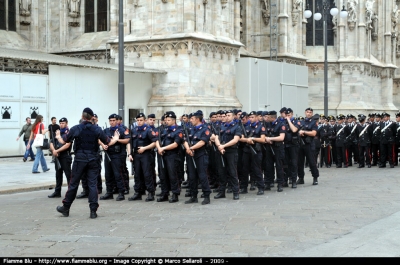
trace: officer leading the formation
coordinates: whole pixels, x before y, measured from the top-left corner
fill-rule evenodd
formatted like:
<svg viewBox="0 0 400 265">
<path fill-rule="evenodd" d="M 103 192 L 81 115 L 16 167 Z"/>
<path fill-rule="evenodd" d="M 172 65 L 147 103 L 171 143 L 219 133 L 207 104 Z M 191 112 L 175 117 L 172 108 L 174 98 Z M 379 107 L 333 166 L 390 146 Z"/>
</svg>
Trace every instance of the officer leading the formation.
<svg viewBox="0 0 400 265">
<path fill-rule="evenodd" d="M 75 140 L 74 149 L 75 157 L 72 168 L 72 177 L 63 202 L 63 206 L 58 206 L 56 210 L 65 216 L 69 216 L 70 208 L 74 200 L 75 200 L 80 181 L 83 175 L 86 174 L 89 187 L 89 196 L 90 218 L 96 218 L 97 216 L 98 201 L 97 186 L 97 176 L 100 165 L 99 164 L 98 154 L 99 146 L 98 141 L 111 145 L 115 144 L 119 138 L 117 134 L 111 139 L 106 136 L 100 127 L 93 125 L 91 121 L 94 114 L 90 108 L 84 108 L 82 115 L 83 122 L 78 125 L 72 127 L 65 140 L 66 143 L 71 143 Z M 53 152 L 56 157 L 62 152 L 68 149 L 69 145 L 65 145 Z"/>
</svg>

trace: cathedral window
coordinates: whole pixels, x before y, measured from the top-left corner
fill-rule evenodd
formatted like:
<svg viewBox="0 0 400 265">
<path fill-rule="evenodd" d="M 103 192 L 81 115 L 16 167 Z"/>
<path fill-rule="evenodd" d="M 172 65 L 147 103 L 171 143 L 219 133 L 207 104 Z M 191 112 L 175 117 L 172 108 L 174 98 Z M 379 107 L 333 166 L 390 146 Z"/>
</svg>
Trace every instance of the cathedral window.
<svg viewBox="0 0 400 265">
<path fill-rule="evenodd" d="M 16 31 L 16 5 L 15 0 L 0 0 L 0 30 Z"/>
<path fill-rule="evenodd" d="M 323 27 L 323 19 L 316 21 L 312 16 L 307 20 L 306 31 L 306 46 L 324 46 Z M 328 10 L 327 27 L 327 46 L 334 46 L 334 35 L 333 28 L 334 26 L 332 21 L 333 19 Z M 307 3 L 309 7 L 313 14 L 320 12 L 321 14 L 323 11 L 323 0 L 308 0 Z M 328 0 L 330 4 L 330 8 L 334 6 L 334 0 Z"/>
<path fill-rule="evenodd" d="M 94 32 L 109 31 L 109 6 L 110 8 L 109 0 L 85 0 L 85 33 Z"/>
</svg>

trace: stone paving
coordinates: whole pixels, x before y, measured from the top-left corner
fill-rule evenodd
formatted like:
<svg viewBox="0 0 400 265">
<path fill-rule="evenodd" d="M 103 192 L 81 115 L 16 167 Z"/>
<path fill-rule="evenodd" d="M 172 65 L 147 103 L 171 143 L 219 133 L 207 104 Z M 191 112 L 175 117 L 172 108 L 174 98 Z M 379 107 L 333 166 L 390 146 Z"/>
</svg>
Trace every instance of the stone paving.
<svg viewBox="0 0 400 265">
<path fill-rule="evenodd" d="M 179 197 L 179 202 L 175 204 L 139 201 L 101 201 L 97 219 L 90 219 L 87 199 L 75 200 L 72 206 L 69 217 L 64 217 L 56 211 L 56 206 L 61 204 L 61 199 L 50 199 L 46 196 L 52 192 L 48 190 L 26 191 L 32 185 L 29 181 L 24 188 L 21 180 L 19 189 L 26 192 L 14 193 L 19 190 L 12 185 L 13 193 L 7 194 L 3 187 L 0 197 L 0 256 L 14 256 L 101 257 L 105 256 L 122 257 L 259 257 L 345 257 L 349 256 L 362 257 L 400 257 L 400 201 L 399 193 L 400 175 L 399 167 L 382 169 L 374 168 L 359 169 L 353 166 L 347 169 L 326 168 L 320 169 L 321 174 L 319 186 L 312 186 L 312 179 L 306 168 L 306 183 L 295 189 L 285 188 L 284 192 L 268 191 L 262 196 L 257 196 L 255 190 L 240 196 L 240 200 L 234 201 L 229 193 L 226 199 L 215 200 L 212 196 L 211 205 L 202 206 L 201 203 L 189 205 L 184 204 L 185 199 L 183 195 Z M 12 177 L 6 177 L 5 168 L 9 175 L 14 169 L 13 178 L 19 182 L 21 167 L 30 167 L 25 163 L 11 160 L 7 162 L 0 158 L 1 173 L 0 178 L 1 187 L 12 181 Z M 54 169 L 46 173 L 34 175 L 43 178 L 38 180 L 49 186 L 54 179 Z M 33 175 L 29 170 L 25 179 L 31 179 Z M 21 165 L 15 169 L 6 167 L 12 165 Z"/>
</svg>

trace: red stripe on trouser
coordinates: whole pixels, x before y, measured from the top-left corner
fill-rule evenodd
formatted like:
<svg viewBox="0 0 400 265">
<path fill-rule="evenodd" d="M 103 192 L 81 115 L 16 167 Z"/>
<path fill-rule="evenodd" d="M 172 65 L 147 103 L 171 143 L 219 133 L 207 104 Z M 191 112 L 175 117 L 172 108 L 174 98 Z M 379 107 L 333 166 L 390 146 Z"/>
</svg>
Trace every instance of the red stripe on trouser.
<svg viewBox="0 0 400 265">
<path fill-rule="evenodd" d="M 349 164 L 348 163 L 348 149 L 346 149 L 345 152 L 345 158 L 346 156 L 345 165 Z"/>
<path fill-rule="evenodd" d="M 330 147 L 328 146 L 327 156 L 328 160 L 327 158 L 328 164 L 329 166 L 331 162 L 330 159 Z"/>
</svg>

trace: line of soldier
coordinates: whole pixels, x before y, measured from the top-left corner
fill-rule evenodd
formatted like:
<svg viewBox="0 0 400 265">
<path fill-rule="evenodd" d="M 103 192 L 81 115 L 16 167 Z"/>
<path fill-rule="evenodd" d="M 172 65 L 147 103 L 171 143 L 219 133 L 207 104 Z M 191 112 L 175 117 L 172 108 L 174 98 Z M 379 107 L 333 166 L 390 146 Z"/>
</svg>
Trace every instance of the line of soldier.
<svg viewBox="0 0 400 265">
<path fill-rule="evenodd" d="M 396 113 L 396 121 L 390 121 L 390 113 L 371 113 L 367 116 L 363 114 L 358 114 L 358 122 L 355 116 L 350 114 L 346 116 L 341 114 L 336 117 L 332 116 L 326 117 L 322 116 L 317 135 L 316 140 L 317 145 L 320 145 L 320 160 L 319 165 L 329 167 L 335 164 L 337 168 L 346 168 L 354 164 L 358 164 L 358 168 L 377 166 L 380 168 L 385 168 L 388 162 L 391 169 L 398 165 L 398 156 L 400 145 L 400 112 Z"/>
<path fill-rule="evenodd" d="M 391 122 L 389 114 L 370 114 L 367 122 L 365 115 L 359 115 L 359 123 L 355 123 L 353 115 L 347 117 L 339 115 L 336 122 L 333 116 L 328 117 L 313 115 L 313 108 L 305 109 L 305 117 L 295 118 L 291 108 L 281 108 L 280 115 L 275 111 L 252 111 L 248 113 L 237 110 L 222 110 L 210 113 L 209 122 L 205 123 L 202 110 L 181 117 L 181 126 L 177 125 L 177 116 L 171 111 L 165 113 L 161 119 L 161 126 L 154 128 L 155 114 L 147 116 L 141 112 L 136 118 L 137 126 L 129 130 L 122 122 L 122 118 L 115 114 L 109 116 L 110 127 L 102 130 L 97 124 L 97 115 L 93 114 L 93 119 L 89 121 L 102 132 L 102 139 L 98 135 L 98 143 L 96 161 L 99 165 L 95 172 L 97 189 L 96 196 L 102 192 L 101 175 L 101 151 L 105 153 L 104 163 L 107 193 L 100 200 L 113 199 L 113 194 L 118 193 L 117 201 L 124 200 L 129 191 L 129 180 L 126 157 L 132 161 L 132 172 L 134 172 L 134 193 L 130 201 L 141 200 L 147 191 L 146 201 L 155 201 L 156 179 L 155 167 L 157 162 L 161 189 L 156 202 L 168 201 L 171 203 L 178 202 L 182 187 L 188 189 L 184 197 L 191 197 L 184 203 L 198 203 L 198 189 L 202 190 L 203 204 L 209 204 L 212 191 L 217 193 L 214 199 L 226 198 L 226 193 L 233 193 L 233 200 L 239 200 L 239 194 L 248 193 L 248 187 L 251 183 L 250 191 L 258 188 L 257 195 L 263 195 L 265 190 L 271 190 L 277 182 L 277 191 L 281 192 L 286 187 L 296 188 L 298 184 L 304 184 L 304 166 L 306 159 L 313 178 L 312 185 L 318 185 L 319 170 L 317 164 L 317 155 L 321 147 L 321 165 L 331 166 L 332 160 L 336 162 L 336 167 L 349 166 L 351 152 L 358 153 L 355 157 L 360 167 L 376 165 L 380 156 L 380 167 L 385 167 L 387 157 L 391 167 L 397 164 L 396 150 L 399 146 L 400 113 L 395 114 L 397 122 Z M 52 143 L 51 149 L 62 163 L 56 163 L 57 181 L 55 192 L 48 197 L 61 197 L 62 171 L 68 176 L 68 168 L 71 164 L 70 154 L 73 138 L 68 136 L 67 119 L 63 117 L 60 121 L 61 131 L 56 132 L 56 143 Z M 93 201 L 87 176 L 82 175 L 83 192 L 75 198 L 88 198 Z M 183 180 L 185 159 L 186 160 L 188 181 Z M 375 141 L 379 134 L 379 143 Z M 88 121 L 84 121 L 87 127 Z"/>
</svg>

